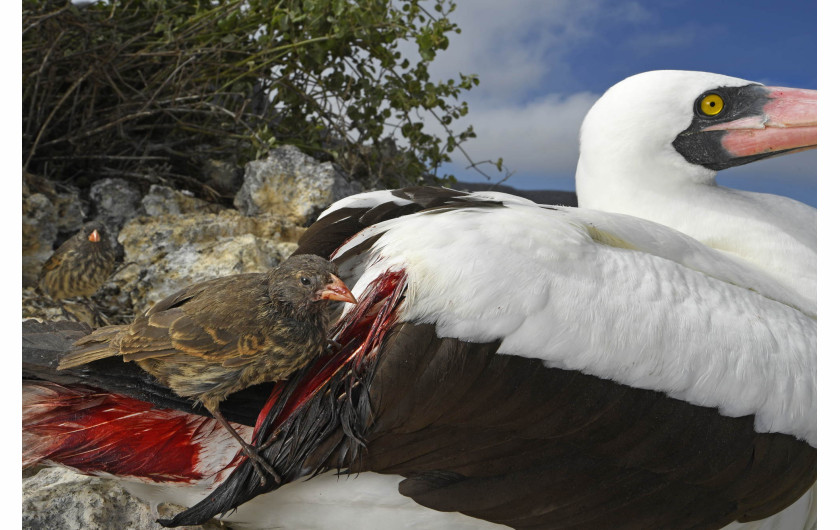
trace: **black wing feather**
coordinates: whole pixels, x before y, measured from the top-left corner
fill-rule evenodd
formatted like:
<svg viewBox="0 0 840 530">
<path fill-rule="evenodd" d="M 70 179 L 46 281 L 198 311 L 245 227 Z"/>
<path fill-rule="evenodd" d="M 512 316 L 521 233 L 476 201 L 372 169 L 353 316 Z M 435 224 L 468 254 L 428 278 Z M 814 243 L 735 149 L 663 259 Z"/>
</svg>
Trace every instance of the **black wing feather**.
<svg viewBox="0 0 840 530">
<path fill-rule="evenodd" d="M 398 324 L 387 335 L 376 364 L 363 378 L 370 393 L 370 411 L 359 410 L 361 392 L 344 401 L 336 400 L 344 374 L 326 386 L 284 429 L 291 434 L 267 449 L 267 457 L 280 468 L 286 482 L 309 473 L 331 469 L 355 472 L 372 471 L 406 476 L 399 490 L 423 505 L 441 511 L 454 511 L 517 528 L 718 528 L 736 519 L 743 521 L 767 517 L 795 501 L 813 484 L 816 476 L 816 449 L 788 435 L 754 432 L 754 417 L 725 418 L 715 409 L 694 406 L 653 391 L 637 389 L 577 372 L 546 368 L 540 360 L 497 354 L 498 343 L 479 344 L 438 338 L 432 325 Z M 171 525 L 196 524 L 277 486 L 262 487 L 247 462 L 203 502 L 167 523 Z M 340 420 L 352 417 L 352 437 Z M 366 445 L 362 450 L 353 437 L 361 435 Z"/>
</svg>

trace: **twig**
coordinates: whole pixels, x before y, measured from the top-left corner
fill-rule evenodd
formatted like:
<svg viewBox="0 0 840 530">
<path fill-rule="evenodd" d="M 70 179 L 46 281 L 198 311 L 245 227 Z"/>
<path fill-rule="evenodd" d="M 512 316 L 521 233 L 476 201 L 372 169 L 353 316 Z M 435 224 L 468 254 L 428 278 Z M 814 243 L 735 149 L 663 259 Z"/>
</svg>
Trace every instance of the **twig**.
<svg viewBox="0 0 840 530">
<path fill-rule="evenodd" d="M 85 74 L 76 80 L 64 94 L 55 106 L 41 127 L 33 143 L 26 161 L 24 164 L 24 169 L 28 168 L 30 161 L 40 142 L 42 136 L 50 122 L 58 110 L 70 95 L 94 70 L 94 65 L 91 65 Z"/>
<path fill-rule="evenodd" d="M 114 121 L 104 125 L 75 136 L 69 137 L 64 137 L 46 142 L 44 146 L 52 145 L 57 143 L 73 141 L 89 137 L 93 135 L 117 126 L 123 123 L 137 118 L 149 116 L 155 114 L 155 112 L 149 111 L 139 112 L 124 116 Z"/>
<path fill-rule="evenodd" d="M 69 2 L 60 9 L 51 13 L 37 17 L 32 17 L 34 20 L 28 27 L 24 28 L 22 34 L 24 35 L 31 29 L 45 21 L 49 19 L 59 15 L 71 8 L 72 4 Z"/>
</svg>

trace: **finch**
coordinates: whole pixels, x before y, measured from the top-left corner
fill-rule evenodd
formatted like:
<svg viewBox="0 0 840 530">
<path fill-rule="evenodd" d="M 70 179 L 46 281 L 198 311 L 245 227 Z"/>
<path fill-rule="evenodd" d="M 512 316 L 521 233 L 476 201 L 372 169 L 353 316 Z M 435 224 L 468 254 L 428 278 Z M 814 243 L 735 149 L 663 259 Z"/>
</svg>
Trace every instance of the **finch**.
<svg viewBox="0 0 840 530">
<path fill-rule="evenodd" d="M 76 296 L 89 296 L 95 293 L 110 276 L 114 268 L 115 253 L 107 237 L 103 224 L 99 222 L 91 222 L 84 225 L 81 231 L 63 243 L 52 255 L 42 267 L 40 283 L 41 289 L 54 299 L 59 300 Z"/>
<path fill-rule="evenodd" d="M 196 283 L 162 300 L 128 325 L 103 327 L 76 342 L 73 350 L 60 360 L 59 371 L 108 357 L 120 355 L 126 361 L 133 361 L 177 394 L 200 402 L 238 440 L 265 483 L 267 470 L 279 483 L 277 472 L 258 454 L 255 448 L 244 441 L 219 412 L 219 403 L 229 395 L 252 385 L 284 379 L 324 352 L 328 346 L 329 300 L 356 303 L 354 296 L 335 272 L 335 266 L 323 258 L 312 255 L 299 255 L 290 258 L 270 272 L 233 275 Z"/>
</svg>

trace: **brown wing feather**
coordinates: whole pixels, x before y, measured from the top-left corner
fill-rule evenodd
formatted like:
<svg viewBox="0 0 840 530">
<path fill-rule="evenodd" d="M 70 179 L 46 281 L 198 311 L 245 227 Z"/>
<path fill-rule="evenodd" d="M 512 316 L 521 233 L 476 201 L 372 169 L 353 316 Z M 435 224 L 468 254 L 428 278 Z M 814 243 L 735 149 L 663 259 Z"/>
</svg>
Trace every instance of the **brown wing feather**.
<svg viewBox="0 0 840 530">
<path fill-rule="evenodd" d="M 245 274 L 209 280 L 192 285 L 158 302 L 143 317 L 139 317 L 131 326 L 130 331 L 122 337 L 119 348 L 125 359 L 134 361 L 181 354 L 208 360 L 229 360 L 232 366 L 238 366 L 251 361 L 254 355 L 262 351 L 265 341 L 253 319 L 255 301 L 260 300 L 264 290 L 265 274 Z M 222 301 L 215 294 L 220 288 L 239 295 Z M 219 311 L 219 303 L 225 303 L 225 311 Z"/>
<path fill-rule="evenodd" d="M 236 336 L 229 333 L 208 332 L 208 328 L 197 323 L 195 318 L 184 313 L 180 307 L 153 316 L 155 321 L 138 321 L 132 324 L 131 333 L 125 334 L 119 344 L 119 351 L 127 362 L 180 354 L 196 357 L 207 358 L 229 355 L 236 346 Z M 218 340 L 225 335 L 231 335 L 229 340 Z"/>
<path fill-rule="evenodd" d="M 208 291 L 213 292 L 225 288 L 229 283 L 240 289 L 246 289 L 255 287 L 266 275 L 258 273 L 248 273 L 211 279 L 198 282 L 182 289 L 179 291 L 170 295 L 156 303 L 147 311 L 146 315 L 149 316 L 153 314 L 163 312 L 176 307 L 181 306 L 192 300 L 197 298 L 199 302 L 205 299 Z"/>
<path fill-rule="evenodd" d="M 151 327 L 165 329 L 169 329 L 179 317 L 183 316 L 183 311 L 175 309 L 154 313 L 148 315 L 145 324 Z"/>
<path fill-rule="evenodd" d="M 269 344 L 273 345 L 273 342 L 268 340 L 264 334 L 260 333 L 244 333 L 239 336 L 237 342 L 237 355 L 227 358 L 223 364 L 226 367 L 239 367 L 253 361 L 255 356 L 264 351 Z"/>
<path fill-rule="evenodd" d="M 135 361 L 143 359 L 170 355 L 179 352 L 172 343 L 169 332 L 169 327 L 155 326 L 150 326 L 147 317 L 140 317 L 131 324 L 126 332 L 121 335 L 115 343 L 118 350 L 123 356 L 125 361 Z"/>
<path fill-rule="evenodd" d="M 62 261 L 62 256 L 57 254 L 53 254 L 44 264 L 42 267 L 42 274 L 44 272 L 53 270 L 59 267 Z"/>
<path fill-rule="evenodd" d="M 59 369 L 70 368 L 112 356 L 121 355 L 125 361 L 136 361 L 180 355 L 219 361 L 232 368 L 246 364 L 265 348 L 267 339 L 254 322 L 254 305 L 264 298 L 265 274 L 244 274 L 235 276 L 213 279 L 194 284 L 163 299 L 128 326 L 113 326 L 102 328 L 76 342 L 77 350 L 66 355 L 60 362 Z M 241 295 L 220 301 L 215 294 L 220 288 Z M 224 301 L 226 310 L 220 313 L 218 305 Z"/>
</svg>

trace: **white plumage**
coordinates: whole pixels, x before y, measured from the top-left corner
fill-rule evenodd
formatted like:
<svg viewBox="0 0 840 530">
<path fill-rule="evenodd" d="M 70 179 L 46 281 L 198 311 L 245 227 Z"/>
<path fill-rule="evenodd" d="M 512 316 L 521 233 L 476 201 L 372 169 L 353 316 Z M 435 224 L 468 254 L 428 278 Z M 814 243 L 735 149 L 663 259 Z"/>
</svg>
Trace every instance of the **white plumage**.
<svg viewBox="0 0 840 530">
<path fill-rule="evenodd" d="M 353 238 L 336 253 L 337 258 L 372 236 L 381 235 L 366 258 L 352 263 L 354 270 L 364 271 L 352 290 L 359 297 L 369 282 L 389 269 L 406 269 L 410 288 L 400 321 L 435 323 L 438 335 L 474 342 L 502 339 L 501 353 L 544 359 L 547 366 L 580 371 L 636 387 L 659 391 L 694 404 L 719 408 L 722 414 L 735 417 L 756 413 L 757 432 L 784 432 L 816 444 L 816 309 L 809 301 L 743 263 L 663 226 L 627 216 L 562 207 L 546 208 L 518 199 L 498 209 L 466 208 L 448 212 L 420 213 L 383 222 Z"/>
<path fill-rule="evenodd" d="M 703 94 L 721 88 L 756 86 L 754 82 L 716 74 L 679 71 L 654 71 L 633 76 L 612 87 L 596 103 L 586 117 L 581 129 L 581 151 L 576 174 L 579 207 L 626 214 L 660 223 L 691 236 L 707 246 L 730 253 L 750 262 L 811 300 L 816 302 L 816 209 L 786 197 L 732 189 L 716 185 L 715 178 L 717 171 L 688 161 L 673 145 L 674 140 L 693 123 L 695 100 Z M 749 132 L 753 138 L 769 137 L 764 149 L 768 154 L 779 148 L 779 134 L 802 134 L 800 149 L 816 146 L 816 91 L 787 90 L 791 95 L 783 105 L 765 106 L 762 113 L 716 125 L 719 131 Z M 781 123 L 773 116 L 781 114 L 790 123 Z"/>
</svg>

